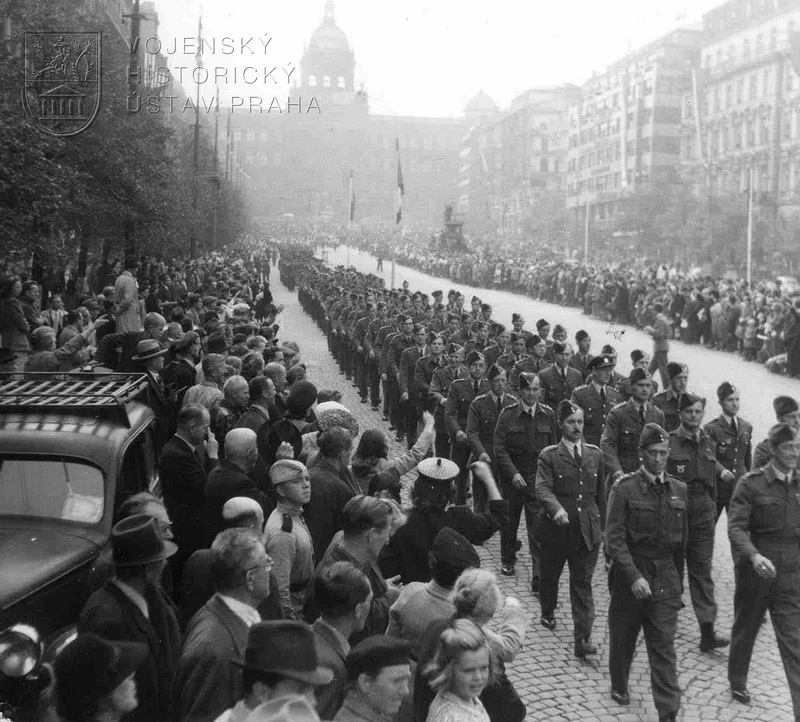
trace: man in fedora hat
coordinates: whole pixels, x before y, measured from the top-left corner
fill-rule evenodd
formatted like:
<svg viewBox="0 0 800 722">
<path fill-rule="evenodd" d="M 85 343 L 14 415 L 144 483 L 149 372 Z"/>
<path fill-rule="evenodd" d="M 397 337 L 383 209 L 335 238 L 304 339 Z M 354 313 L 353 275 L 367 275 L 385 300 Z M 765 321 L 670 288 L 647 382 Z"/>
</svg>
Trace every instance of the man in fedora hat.
<svg viewBox="0 0 800 722">
<path fill-rule="evenodd" d="M 170 682 L 177 666 L 180 643 L 180 634 L 176 610 L 161 587 L 160 581 L 167 559 L 178 550 L 175 544 L 163 538 L 154 517 L 138 513 L 119 522 L 112 528 L 112 545 L 115 574 L 103 587 L 91 595 L 82 609 L 78 623 L 78 633 L 91 632 L 110 640 L 143 643 L 148 649 L 146 659 L 135 674 L 140 703 L 129 719 L 144 722 L 167 720 L 167 708 Z"/>
<path fill-rule="evenodd" d="M 171 434 L 171 413 L 164 381 L 160 373 L 164 367 L 164 357 L 169 348 L 163 348 L 157 339 L 145 339 L 138 341 L 136 349 L 137 353 L 131 359 L 139 371 L 146 375 L 148 382 L 148 387 L 139 395 L 138 400 L 151 408 L 156 416 L 155 434 L 156 452 L 160 453 Z"/>
<path fill-rule="evenodd" d="M 305 721 L 319 719 L 309 698 L 317 687 L 330 683 L 333 679 L 333 672 L 327 667 L 319 665 L 314 633 L 309 625 L 298 621 L 281 620 L 260 622 L 250 627 L 243 662 L 236 662 L 243 670 L 244 696 L 230 709 L 217 718 L 216 722 L 239 722 L 246 719 L 272 720 L 274 715 L 287 704 L 302 697 L 308 704 L 300 716 L 293 716 L 286 719 Z"/>
<path fill-rule="evenodd" d="M 143 340 L 148 339 L 160 340 L 166 326 L 166 319 L 160 313 L 152 312 L 144 316 L 143 329 L 130 333 L 122 331 L 118 328 L 116 332 L 105 335 L 98 343 L 95 358 L 101 365 L 121 372 L 134 372 L 138 370 L 132 356 L 137 354 L 138 343 Z"/>
</svg>

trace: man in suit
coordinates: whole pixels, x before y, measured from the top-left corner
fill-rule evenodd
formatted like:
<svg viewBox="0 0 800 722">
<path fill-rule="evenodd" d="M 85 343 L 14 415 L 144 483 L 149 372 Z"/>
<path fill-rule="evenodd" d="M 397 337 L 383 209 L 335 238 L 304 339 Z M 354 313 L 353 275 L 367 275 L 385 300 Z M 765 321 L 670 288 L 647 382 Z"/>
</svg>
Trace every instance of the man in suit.
<svg viewBox="0 0 800 722">
<path fill-rule="evenodd" d="M 137 344 L 141 341 L 147 339 L 161 340 L 166 324 L 166 319 L 160 314 L 155 312 L 147 313 L 144 319 L 144 328 L 130 333 L 118 330 L 114 333 L 106 334 L 98 343 L 95 357 L 100 365 L 122 372 L 133 372 L 137 370 L 132 358 L 136 354 Z"/>
<path fill-rule="evenodd" d="M 146 375 L 148 382 L 148 387 L 138 399 L 148 406 L 153 410 L 156 420 L 155 431 L 156 453 L 160 453 L 170 436 L 171 418 L 171 410 L 164 381 L 160 373 L 164 367 L 164 355 L 168 352 L 167 348 L 162 349 L 160 343 L 154 339 L 146 339 L 138 342 L 137 347 L 137 353 L 130 359 L 138 366 L 137 371 L 142 372 Z"/>
<path fill-rule="evenodd" d="M 321 616 L 312 624 L 316 644 L 319 666 L 329 668 L 334 676 L 329 683 L 316 688 L 315 693 L 317 709 L 321 719 L 332 720 L 340 708 L 346 695 L 347 679 L 345 661 L 350 650 L 349 637 L 362 630 L 370 610 L 372 591 L 368 577 L 351 562 L 339 561 L 323 569 L 315 576 L 313 594 Z"/>
<path fill-rule="evenodd" d="M 272 564 L 259 534 L 250 529 L 232 528 L 219 533 L 211 546 L 212 572 L 217 592 L 192 618 L 186 631 L 173 686 L 173 719 L 179 722 L 212 722 L 241 698 L 240 676 L 233 664 L 244 661 L 248 630 L 262 620 L 257 609 L 270 592 L 270 572 Z"/>
<path fill-rule="evenodd" d="M 225 502 L 234 497 L 249 497 L 261 504 L 265 516 L 271 512 L 272 508 L 265 494 L 259 490 L 249 474 L 255 467 L 258 456 L 256 434 L 251 429 L 237 428 L 227 433 L 225 440 L 226 458 L 210 471 L 204 489 L 205 532 L 209 541 L 214 538 L 221 528 L 222 519 L 221 514 Z"/>
<path fill-rule="evenodd" d="M 209 413 L 204 407 L 190 404 L 182 408 L 177 417 L 178 430 L 162 450 L 159 460 L 160 478 L 165 505 L 173 524 L 173 531 L 180 548 L 171 565 L 174 579 L 179 581 L 185 560 L 196 550 L 204 547 L 203 510 L 205 485 L 208 473 L 217 465 L 217 443 L 211 436 L 206 443 L 210 422 Z"/>
<path fill-rule="evenodd" d="M 580 658 L 597 653 L 597 647 L 590 641 L 594 618 L 594 605 L 592 593 L 592 579 L 600 548 L 602 529 L 604 525 L 606 496 L 604 489 L 605 466 L 602 452 L 598 447 L 584 442 L 582 436 L 584 411 L 572 401 L 562 400 L 556 413 L 562 436 L 560 443 L 543 450 L 539 456 L 536 479 L 536 496 L 544 512 L 541 521 L 541 580 L 540 584 L 541 622 L 547 629 L 554 630 L 557 623 L 554 614 L 557 603 L 559 581 L 565 562 L 570 566 L 570 595 L 574 628 L 574 654 Z"/>
<path fill-rule="evenodd" d="M 91 595 L 81 611 L 78 623 L 78 633 L 91 632 L 110 640 L 144 643 L 148 649 L 147 657 L 136 673 L 139 707 L 127 718 L 137 722 L 159 722 L 168 720 L 169 686 L 177 666 L 180 643 L 180 633 L 176 610 L 161 587 L 160 582 L 167 559 L 177 551 L 176 544 L 163 539 L 154 517 L 138 513 L 119 522 L 112 528 L 112 545 L 115 576 Z"/>
<path fill-rule="evenodd" d="M 542 402 L 555 409 L 562 400 L 570 399 L 574 390 L 583 384 L 583 379 L 580 372 L 570 366 L 569 363 L 573 355 L 572 345 L 556 341 L 553 346 L 554 361 L 552 365 L 539 373 L 539 377 L 542 387 Z"/>
</svg>

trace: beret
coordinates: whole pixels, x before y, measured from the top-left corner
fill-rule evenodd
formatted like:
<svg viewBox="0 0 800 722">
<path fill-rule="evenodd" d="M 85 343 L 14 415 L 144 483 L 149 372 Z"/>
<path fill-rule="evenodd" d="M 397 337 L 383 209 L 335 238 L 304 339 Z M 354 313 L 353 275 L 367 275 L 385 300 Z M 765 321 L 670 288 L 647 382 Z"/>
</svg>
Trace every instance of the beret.
<svg viewBox="0 0 800 722">
<path fill-rule="evenodd" d="M 773 406 L 776 416 L 780 417 L 781 416 L 798 411 L 799 407 L 797 402 L 794 398 L 787 396 L 777 396 L 773 402 Z"/>
<path fill-rule="evenodd" d="M 522 322 L 525 320 L 524 319 L 520 313 L 512 313 L 512 322 Z"/>
<path fill-rule="evenodd" d="M 553 345 L 553 354 L 562 354 L 566 352 L 567 348 L 567 344 L 559 342 L 555 342 Z"/>
<path fill-rule="evenodd" d="M 431 548 L 431 552 L 436 561 L 448 564 L 458 568 L 477 568 L 481 566 L 480 558 L 472 544 L 461 534 L 450 527 L 445 526 L 436 535 Z"/>
<path fill-rule="evenodd" d="M 281 484 L 296 478 L 308 469 L 303 464 L 295 460 L 281 459 L 274 462 L 270 468 L 269 473 L 270 479 L 273 485 Z"/>
<path fill-rule="evenodd" d="M 463 349 L 460 345 L 451 342 L 448 345 L 446 351 L 447 355 L 451 355 L 457 353 L 461 353 Z"/>
<path fill-rule="evenodd" d="M 536 324 L 537 329 L 541 329 L 542 327 L 549 326 L 549 322 L 546 320 L 542 318 L 537 321 Z"/>
<path fill-rule="evenodd" d="M 490 366 L 487 372 L 487 379 L 490 381 L 500 374 L 505 372 L 502 367 L 495 363 Z"/>
<path fill-rule="evenodd" d="M 575 338 L 576 342 L 579 342 L 589 337 L 589 334 L 584 330 L 580 330 L 575 334 Z"/>
<path fill-rule="evenodd" d="M 631 362 L 636 363 L 640 361 L 645 357 L 645 353 L 642 350 L 636 349 L 630 353 Z"/>
<path fill-rule="evenodd" d="M 567 418 L 578 411 L 582 410 L 580 406 L 567 399 L 564 399 L 559 402 L 557 409 L 557 418 L 558 422 L 562 422 Z"/>
<path fill-rule="evenodd" d="M 660 425 L 653 423 L 649 423 L 644 426 L 639 441 L 639 448 L 644 448 L 651 445 L 661 443 L 665 443 L 669 442 L 669 435 Z"/>
<path fill-rule="evenodd" d="M 612 367 L 616 364 L 612 357 L 605 355 L 600 355 L 592 358 L 587 365 L 587 370 L 596 370 L 602 368 L 607 368 Z"/>
<path fill-rule="evenodd" d="M 471 350 L 467 355 L 465 361 L 466 365 L 470 366 L 478 361 L 485 361 L 485 356 L 476 350 Z"/>
<path fill-rule="evenodd" d="M 453 462 L 447 459 L 440 457 L 428 457 L 420 462 L 417 468 L 418 473 L 428 479 L 436 481 L 450 481 L 456 478 L 460 472 L 459 467 Z"/>
<path fill-rule="evenodd" d="M 679 375 L 688 374 L 688 368 L 683 364 L 676 362 L 669 362 L 667 365 L 667 374 L 668 378 L 672 379 Z"/>
<path fill-rule="evenodd" d="M 701 401 L 705 407 L 705 399 L 699 396 L 689 393 L 685 393 L 680 396 L 678 404 L 679 411 L 682 411 L 687 408 Z"/>
<path fill-rule="evenodd" d="M 630 384 L 634 385 L 643 381 L 652 381 L 648 374 L 646 370 L 641 368 L 634 368 L 631 372 L 629 379 Z"/>
<path fill-rule="evenodd" d="M 723 381 L 717 389 L 717 393 L 719 401 L 723 401 L 724 400 L 737 391 L 737 388 L 735 387 L 727 381 Z"/>
<path fill-rule="evenodd" d="M 601 350 L 601 354 L 606 355 L 616 356 L 617 353 L 614 347 L 606 343 Z"/>
<path fill-rule="evenodd" d="M 523 389 L 527 388 L 532 385 L 533 380 L 537 378 L 536 374 L 529 372 L 523 372 L 519 374 L 518 383 L 518 388 Z"/>
<path fill-rule="evenodd" d="M 543 343 L 544 343 L 543 339 L 539 336 L 534 334 L 526 338 L 526 343 L 525 341 L 526 348 L 530 349 Z"/>
<path fill-rule="evenodd" d="M 302 410 L 310 408 L 315 402 L 317 397 L 317 388 L 309 381 L 299 381 L 294 384 L 285 400 L 286 409 L 298 409 Z"/>
<path fill-rule="evenodd" d="M 783 443 L 796 439 L 798 432 L 791 425 L 784 423 L 780 423 L 773 426 L 769 431 L 768 438 L 771 446 L 776 447 Z"/>
<path fill-rule="evenodd" d="M 349 679 L 352 683 L 364 672 L 373 674 L 386 667 L 409 664 L 410 645 L 407 641 L 382 635 L 373 635 L 363 640 L 350 650 L 345 662 Z"/>
</svg>

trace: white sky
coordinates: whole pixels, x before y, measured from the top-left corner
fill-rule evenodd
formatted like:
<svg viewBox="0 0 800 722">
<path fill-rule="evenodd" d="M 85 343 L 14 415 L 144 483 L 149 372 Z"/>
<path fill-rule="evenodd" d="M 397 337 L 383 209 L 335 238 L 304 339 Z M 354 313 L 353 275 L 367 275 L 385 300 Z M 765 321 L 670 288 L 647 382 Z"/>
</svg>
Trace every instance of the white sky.
<svg viewBox="0 0 800 722">
<path fill-rule="evenodd" d="M 398 4 L 381 0 L 336 0 L 335 11 L 336 23 L 346 34 L 356 58 L 356 83 L 364 83 L 373 113 L 425 116 L 461 116 L 464 103 L 482 87 L 504 109 L 517 94 L 531 87 L 571 83 L 580 84 L 618 58 L 676 27 L 699 22 L 703 13 L 722 3 L 718 0 L 496 0 L 478 3 L 455 0 L 404 0 Z M 204 55 L 205 66 L 256 67 L 260 75 L 277 65 L 274 82 L 220 86 L 221 102 L 233 95 L 285 98 L 288 86 L 281 66 L 295 66 L 297 79 L 304 44 L 323 19 L 324 0 L 206 0 L 203 7 L 203 28 L 206 39 L 230 36 L 238 43 L 252 36 L 253 55 L 238 49 L 234 55 Z M 195 36 L 202 0 L 155 0 L 160 22 L 159 34 L 166 47 Z M 194 67 L 194 52 L 171 56 L 169 65 Z M 203 97 L 214 97 L 212 81 L 202 87 Z M 257 38 L 271 38 L 266 52 Z M 195 87 L 191 81 L 183 83 L 191 97 Z"/>
</svg>

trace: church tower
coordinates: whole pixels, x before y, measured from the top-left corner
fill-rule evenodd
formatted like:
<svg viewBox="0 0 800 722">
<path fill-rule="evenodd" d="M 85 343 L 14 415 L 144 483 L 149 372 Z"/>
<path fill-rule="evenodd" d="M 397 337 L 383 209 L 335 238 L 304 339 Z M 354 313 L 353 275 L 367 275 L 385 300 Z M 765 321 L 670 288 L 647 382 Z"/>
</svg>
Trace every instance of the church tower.
<svg viewBox="0 0 800 722">
<path fill-rule="evenodd" d="M 346 35 L 335 23 L 333 0 L 326 0 L 323 22 L 313 33 L 301 59 L 301 86 L 304 92 L 319 98 L 335 94 L 354 93 L 354 75 L 355 65 L 354 54 L 349 45 Z"/>
</svg>

